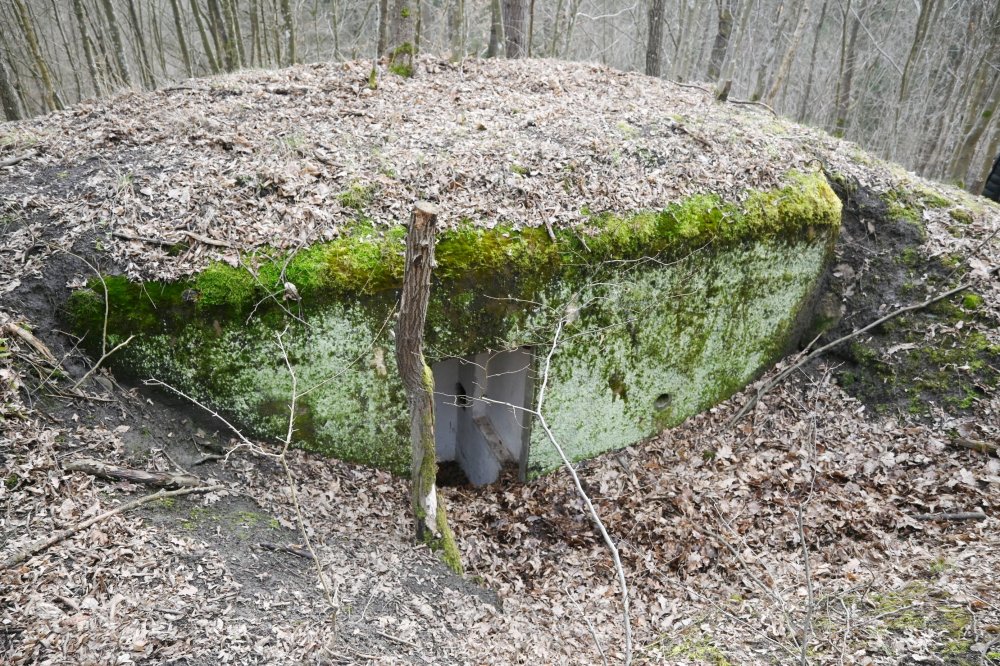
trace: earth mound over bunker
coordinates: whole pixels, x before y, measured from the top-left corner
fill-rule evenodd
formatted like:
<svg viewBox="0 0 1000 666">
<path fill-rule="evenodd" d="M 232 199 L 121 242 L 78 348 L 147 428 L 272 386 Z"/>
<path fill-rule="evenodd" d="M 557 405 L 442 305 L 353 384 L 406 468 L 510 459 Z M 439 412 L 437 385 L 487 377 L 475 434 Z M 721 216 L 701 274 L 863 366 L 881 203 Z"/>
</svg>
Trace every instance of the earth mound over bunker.
<svg viewBox="0 0 1000 666">
<path fill-rule="evenodd" d="M 504 465 L 517 466 L 522 478 L 550 470 L 558 460 L 527 422 L 538 382 L 536 354 L 549 346 L 557 320 L 569 323 L 550 370 L 549 421 L 577 460 L 629 444 L 687 418 L 736 392 L 792 345 L 832 253 L 840 222 L 840 202 L 802 146 L 776 136 L 765 120 L 721 110 L 664 82 L 582 65 L 491 62 L 458 67 L 427 61 L 414 79 L 385 78 L 378 89 L 367 88 L 366 65 L 300 67 L 277 73 L 241 73 L 155 93 L 118 97 L 106 106 L 80 107 L 36 126 L 47 137 L 59 130 L 61 159 L 76 165 L 72 181 L 89 194 L 89 211 L 108 227 L 120 273 L 91 281 L 71 297 L 67 312 L 92 348 L 108 348 L 136 335 L 114 358 L 118 369 L 167 382 L 265 436 L 281 433 L 292 385 L 277 333 L 299 382 L 297 437 L 308 448 L 402 472 L 407 468 L 405 403 L 395 372 L 390 331 L 402 273 L 402 244 L 410 208 L 418 197 L 438 203 L 446 228 L 439 240 L 427 340 L 439 377 L 439 405 L 446 431 L 439 440 L 440 455 L 456 459 L 475 483 L 492 481 Z M 107 161 L 124 165 L 112 183 Z"/>
</svg>

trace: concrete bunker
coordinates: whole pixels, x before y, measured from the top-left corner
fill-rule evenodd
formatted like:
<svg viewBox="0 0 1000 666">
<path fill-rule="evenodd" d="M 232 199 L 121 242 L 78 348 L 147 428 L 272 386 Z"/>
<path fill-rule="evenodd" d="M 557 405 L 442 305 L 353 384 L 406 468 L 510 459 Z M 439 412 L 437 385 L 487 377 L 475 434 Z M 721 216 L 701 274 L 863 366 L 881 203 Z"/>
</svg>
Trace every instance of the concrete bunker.
<svg viewBox="0 0 1000 666">
<path fill-rule="evenodd" d="M 504 469 L 516 468 L 523 477 L 530 436 L 531 415 L 527 412 L 533 407 L 533 351 L 531 347 L 522 347 L 512 350 L 482 353 L 466 357 L 445 359 L 432 366 L 435 382 L 436 449 L 438 462 L 454 462 L 469 482 L 475 485 L 489 484 L 497 480 Z"/>
</svg>

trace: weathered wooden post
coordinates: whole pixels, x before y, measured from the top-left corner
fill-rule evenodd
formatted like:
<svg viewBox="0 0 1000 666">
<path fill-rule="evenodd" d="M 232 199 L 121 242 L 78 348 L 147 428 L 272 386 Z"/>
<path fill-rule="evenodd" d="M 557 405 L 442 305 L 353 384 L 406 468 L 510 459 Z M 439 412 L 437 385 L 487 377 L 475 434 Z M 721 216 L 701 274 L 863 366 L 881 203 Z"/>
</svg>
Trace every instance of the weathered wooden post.
<svg viewBox="0 0 1000 666">
<path fill-rule="evenodd" d="M 457 572 L 461 571 L 460 555 L 447 522 L 445 508 L 436 488 L 437 469 L 434 427 L 434 381 L 432 371 L 426 363 L 422 352 L 423 334 L 430 292 L 431 275 L 434 263 L 434 245 L 438 208 L 428 202 L 418 202 L 412 213 L 406 244 L 403 288 L 395 342 L 397 363 L 401 379 L 407 392 L 411 418 L 411 469 L 412 503 L 417 541 L 428 544 L 433 550 L 440 550 L 446 563 Z"/>
</svg>

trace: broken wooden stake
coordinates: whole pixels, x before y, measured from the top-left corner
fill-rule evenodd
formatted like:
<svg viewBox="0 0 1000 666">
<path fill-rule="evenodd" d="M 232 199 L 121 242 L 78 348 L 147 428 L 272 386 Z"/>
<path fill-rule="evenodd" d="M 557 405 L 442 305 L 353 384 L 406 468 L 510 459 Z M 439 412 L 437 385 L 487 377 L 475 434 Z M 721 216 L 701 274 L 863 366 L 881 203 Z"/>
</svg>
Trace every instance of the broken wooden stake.
<svg viewBox="0 0 1000 666">
<path fill-rule="evenodd" d="M 447 522 L 436 487 L 437 463 L 436 459 L 433 375 L 422 354 L 423 332 L 430 293 L 431 277 L 434 261 L 434 245 L 438 208 L 428 202 L 418 202 L 413 210 L 406 242 L 404 277 L 395 343 L 398 371 L 407 393 L 411 419 L 411 472 L 412 506 L 415 516 L 415 529 L 417 541 L 443 551 L 446 563 L 457 571 L 461 568 L 460 558 Z"/>
</svg>

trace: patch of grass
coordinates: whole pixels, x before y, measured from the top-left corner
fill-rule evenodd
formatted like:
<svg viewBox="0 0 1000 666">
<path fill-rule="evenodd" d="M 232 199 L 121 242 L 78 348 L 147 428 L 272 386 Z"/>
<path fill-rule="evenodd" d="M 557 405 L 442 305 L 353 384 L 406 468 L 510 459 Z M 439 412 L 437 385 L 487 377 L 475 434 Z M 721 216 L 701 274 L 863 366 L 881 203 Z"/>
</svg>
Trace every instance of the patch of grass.
<svg viewBox="0 0 1000 666">
<path fill-rule="evenodd" d="M 377 191 L 377 186 L 368 184 L 358 183 L 354 183 L 346 190 L 338 194 L 337 198 L 340 203 L 346 207 L 354 209 L 360 213 L 373 201 Z"/>
<path fill-rule="evenodd" d="M 709 637 L 699 633 L 692 636 L 685 637 L 680 642 L 676 642 L 657 650 L 662 656 L 668 659 L 683 659 L 695 661 L 714 666 L 733 666 L 721 649 L 712 643 Z"/>
</svg>

